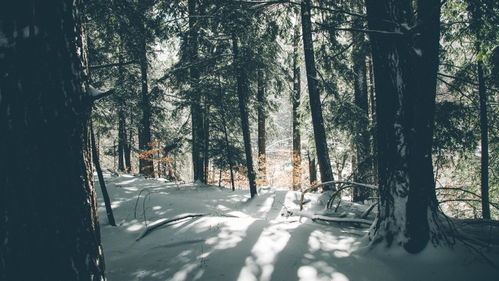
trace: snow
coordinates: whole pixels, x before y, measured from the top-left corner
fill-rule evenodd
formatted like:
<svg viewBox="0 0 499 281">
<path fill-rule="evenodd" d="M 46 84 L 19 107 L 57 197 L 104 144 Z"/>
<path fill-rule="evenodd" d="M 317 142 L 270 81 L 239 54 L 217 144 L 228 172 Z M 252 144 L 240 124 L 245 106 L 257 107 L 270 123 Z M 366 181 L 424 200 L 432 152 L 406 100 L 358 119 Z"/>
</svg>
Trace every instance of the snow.
<svg viewBox="0 0 499 281">
<path fill-rule="evenodd" d="M 492 280 L 499 272 L 462 246 L 451 249 L 429 248 L 415 256 L 395 248 L 387 249 L 382 247 L 370 248 L 365 236 L 369 230 L 367 225 L 353 227 L 347 223 L 335 223 L 318 220 L 314 222 L 307 217 L 324 218 L 339 214 L 324 211 L 324 202 L 318 194 L 306 194 L 307 203 L 303 212 L 298 212 L 300 193 L 282 189 L 270 188 L 260 189 L 258 196 L 250 201 L 249 190 L 232 190 L 199 184 L 183 185 L 127 175 L 113 176 L 106 174 L 106 179 L 118 227 L 108 225 L 104 206 L 99 194 L 99 215 L 108 281 L 135 280 L 223 280 L 235 281 L 258 280 L 304 280 L 362 281 L 373 280 L 393 281 L 410 280 Z M 205 215 L 177 221 L 164 225 L 135 241 L 145 228 L 144 219 L 150 224 L 190 213 L 200 213 Z M 369 206 L 345 202 L 338 208 L 344 220 L 352 219 Z M 492 248 L 488 256 L 499 261 L 499 248 Z M 372 214 L 368 219 L 375 219 Z"/>
</svg>

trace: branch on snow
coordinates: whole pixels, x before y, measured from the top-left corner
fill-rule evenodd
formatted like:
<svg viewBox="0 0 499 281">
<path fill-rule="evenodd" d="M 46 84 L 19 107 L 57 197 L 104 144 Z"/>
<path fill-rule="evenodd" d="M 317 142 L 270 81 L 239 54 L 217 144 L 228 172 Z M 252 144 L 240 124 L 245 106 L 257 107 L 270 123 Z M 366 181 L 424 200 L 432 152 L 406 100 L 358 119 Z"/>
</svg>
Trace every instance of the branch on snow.
<svg viewBox="0 0 499 281">
<path fill-rule="evenodd" d="M 303 208 L 303 202 L 305 194 L 306 193 L 317 189 L 320 187 L 329 185 L 334 184 L 343 184 L 354 185 L 369 188 L 374 190 L 378 190 L 378 187 L 374 185 L 360 183 L 347 181 L 327 181 L 329 182 L 325 182 L 314 185 L 309 188 L 302 191 L 302 193 L 300 203 L 300 210 L 304 209 Z M 344 189 L 344 188 L 337 191 L 333 194 L 333 196 L 338 192 Z"/>
<path fill-rule="evenodd" d="M 342 223 L 364 224 L 370 226 L 373 222 L 369 220 L 364 219 L 348 218 L 342 218 L 325 216 L 321 215 L 311 214 L 306 212 L 296 211 L 288 211 L 289 216 L 290 215 L 295 215 L 309 218 L 313 221 L 317 221 L 317 220 L 330 222 L 341 223 Z"/>
<path fill-rule="evenodd" d="M 170 219 L 160 219 L 146 227 L 142 233 L 136 238 L 136 241 L 140 240 L 148 234 L 164 225 L 177 221 L 182 220 L 188 218 L 192 218 L 199 217 L 207 215 L 203 213 L 188 213 L 190 214 L 186 214 L 180 215 Z"/>
</svg>

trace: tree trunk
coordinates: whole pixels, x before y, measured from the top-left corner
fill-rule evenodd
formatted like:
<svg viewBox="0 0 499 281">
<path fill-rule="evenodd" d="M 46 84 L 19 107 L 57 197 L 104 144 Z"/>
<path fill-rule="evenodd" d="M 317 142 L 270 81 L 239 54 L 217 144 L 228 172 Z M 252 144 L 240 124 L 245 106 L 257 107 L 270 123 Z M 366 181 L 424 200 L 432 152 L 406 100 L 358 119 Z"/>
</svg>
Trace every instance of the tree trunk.
<svg viewBox="0 0 499 281">
<path fill-rule="evenodd" d="M 230 176 L 232 190 L 235 191 L 235 186 L 233 168 L 233 160 L 232 153 L 230 147 L 229 136 L 228 138 L 227 123 L 225 117 L 226 110 L 225 109 L 224 103 L 222 101 L 221 106 L 222 110 L 221 115 L 223 129 L 225 144 L 226 145 L 227 159 L 229 164 Z M 224 91 L 219 76 L 219 89 L 220 87 L 219 96 L 220 100 L 223 101 L 224 99 Z"/>
<path fill-rule="evenodd" d="M 311 152 L 307 151 L 307 155 L 309 166 L 309 181 L 311 185 L 317 183 L 317 173 L 315 156 L 310 154 L 310 153 Z"/>
<path fill-rule="evenodd" d="M 148 88 L 148 70 L 147 51 L 145 37 L 141 36 L 140 41 L 141 39 L 140 53 L 141 51 L 140 61 L 141 83 L 141 102 L 142 116 L 139 131 L 139 147 L 141 155 L 139 162 L 139 172 L 148 177 L 154 176 L 154 169 L 153 162 L 150 155 L 143 154 L 149 150 L 150 150 L 151 134 L 151 106 Z"/>
<path fill-rule="evenodd" d="M 122 110 L 118 109 L 118 170 L 122 172 L 126 170 L 124 159 L 125 147 L 126 140 L 125 121 L 124 113 Z"/>
<path fill-rule="evenodd" d="M 266 124 L 265 101 L 265 84 L 263 71 L 258 69 L 257 94 L 257 103 L 258 133 L 258 138 L 257 136 L 258 144 L 258 179 L 259 177 L 258 185 L 267 185 L 266 168 Z"/>
<path fill-rule="evenodd" d="M 311 0 L 304 0 L 301 5 L 302 28 L 305 62 L 310 103 L 316 150 L 322 182 L 332 181 L 334 180 L 330 161 L 326 135 L 324 127 L 324 123 L 322 113 L 322 107 L 321 103 L 316 70 L 312 36 L 311 11 Z M 325 190 L 331 189 L 331 186 L 325 186 Z M 332 188 L 335 189 L 333 184 Z"/>
<path fill-rule="evenodd" d="M 126 171 L 127 173 L 131 173 L 132 169 L 131 162 L 131 156 L 132 136 L 132 130 L 125 130 L 125 140 L 124 151 L 125 165 Z"/>
<path fill-rule="evenodd" d="M 72 1 L 9 1 L 0 4 L 2 23 L 0 27 L 0 132 L 0 214 L 0 279 L 5 281 L 50 280 L 104 280 L 104 261 L 97 218 L 96 198 L 92 179 L 90 147 L 87 129 L 91 103 L 85 93 L 83 63 L 79 54 L 85 55 L 81 34 L 78 6 Z"/>
<path fill-rule="evenodd" d="M 116 226 L 116 225 L 111 205 L 111 201 L 109 196 L 105 182 L 100 164 L 99 155 L 99 151 L 96 144 L 92 121 L 90 123 L 90 132 L 92 156 L 93 162 L 98 176 L 99 182 L 105 205 L 108 221 L 111 226 Z"/>
<path fill-rule="evenodd" d="M 376 101 L 374 87 L 374 82 L 373 71 L 372 60 L 369 56 L 368 65 L 368 72 L 370 85 L 369 86 L 369 95 L 370 105 L 371 123 L 372 131 L 371 135 L 372 139 L 371 143 L 372 157 L 371 164 L 372 162 L 373 182 L 377 184 L 379 180 L 378 173 L 378 167 L 377 154 L 378 156 L 377 149 L 377 136 L 376 105 L 375 107 Z"/>
<path fill-rule="evenodd" d="M 299 109 L 301 94 L 301 74 L 299 60 L 299 44 L 300 38 L 299 15 L 298 10 L 296 13 L 296 24 L 294 27 L 293 50 L 293 81 L 292 104 L 292 133 L 293 139 L 292 144 L 293 148 L 292 153 L 293 178 L 292 185 L 293 190 L 301 190 L 301 152 L 300 117 Z"/>
<path fill-rule="evenodd" d="M 417 1 L 417 19 L 411 3 L 394 0 L 366 0 L 369 29 L 385 31 L 389 34 L 370 33 L 371 38 L 376 96 L 376 113 L 378 125 L 379 194 L 380 198 L 378 219 L 375 226 L 370 234 L 373 245 L 379 243 L 404 247 L 409 253 L 419 253 L 431 240 L 436 246 L 446 237 L 439 227 L 432 162 L 431 157 L 436 86 L 436 75 L 438 67 L 440 1 Z M 415 26 L 419 26 L 413 31 L 407 30 L 403 26 Z M 400 26 L 394 29 L 393 22 Z M 411 33 L 406 36 L 400 35 L 405 33 Z"/>
<path fill-rule="evenodd" d="M 204 124 L 203 133 L 204 138 L 203 145 L 203 155 L 204 161 L 203 166 L 204 172 L 203 181 L 206 185 L 208 183 L 209 161 L 209 131 L 210 127 L 209 120 L 209 105 L 206 105 L 204 115 L 203 114 L 204 119 L 203 126 Z"/>
<path fill-rule="evenodd" d="M 203 121 L 201 103 L 201 98 L 199 86 L 200 73 L 196 64 L 198 60 L 198 30 L 196 14 L 196 0 L 188 0 L 189 26 L 188 48 L 191 67 L 189 68 L 191 88 L 191 111 L 192 133 L 192 150 L 193 172 L 193 180 L 202 182 L 204 179 L 203 159 L 201 156 L 201 152 L 203 148 Z"/>
<path fill-rule="evenodd" d="M 480 122 L 481 150 L 481 187 L 482 209 L 482 217 L 485 219 L 490 219 L 489 187 L 488 178 L 489 159 L 488 144 L 488 130 L 487 105 L 487 96 L 483 72 L 483 63 L 480 59 L 477 64 L 479 91 Z"/>
<path fill-rule="evenodd" d="M 370 139 L 368 129 L 369 112 L 368 111 L 368 95 L 367 84 L 366 49 L 365 34 L 360 32 L 352 32 L 352 41 L 353 45 L 352 56 L 354 83 L 354 101 L 359 113 L 356 119 L 356 123 L 353 141 L 354 141 L 356 164 L 354 172 L 354 182 L 366 183 L 370 182 L 371 167 L 370 158 Z M 354 202 L 361 202 L 370 197 L 370 189 L 358 186 L 354 186 L 352 190 Z M 358 17 L 354 17 L 352 25 L 353 29 L 362 29 L 364 19 Z M 363 5 L 358 1 L 354 1 L 352 4 L 354 12 L 363 13 Z"/>
<path fill-rule="evenodd" d="M 250 132 L 249 123 L 249 118 L 247 110 L 248 88 L 248 80 L 245 67 L 243 65 L 242 57 L 239 53 L 238 39 L 234 34 L 232 37 L 232 43 L 234 59 L 234 64 L 236 76 L 237 91 L 238 97 L 242 131 L 245 150 L 247 173 L 251 197 L 253 198 L 257 193 L 255 175 L 253 164 Z"/>
</svg>

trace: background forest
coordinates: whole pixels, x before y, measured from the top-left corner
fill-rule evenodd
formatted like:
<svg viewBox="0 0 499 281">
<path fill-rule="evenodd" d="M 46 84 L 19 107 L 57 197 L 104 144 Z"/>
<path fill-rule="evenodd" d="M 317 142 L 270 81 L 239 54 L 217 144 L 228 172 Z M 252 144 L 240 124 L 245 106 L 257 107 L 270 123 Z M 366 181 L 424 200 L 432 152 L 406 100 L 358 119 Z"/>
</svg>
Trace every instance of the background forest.
<svg viewBox="0 0 499 281">
<path fill-rule="evenodd" d="M 498 275 L 499 245 L 498 112 L 499 94 L 499 1 L 488 0 L 76 0 L 0 0 L 0 281 L 48 280 L 238 280 L 385 281 L 416 280 L 491 280 Z"/>
<path fill-rule="evenodd" d="M 96 103 L 92 118 L 103 166 L 114 171 L 135 173 L 181 181 L 195 181 L 235 188 L 247 188 L 247 170 L 254 170 L 257 186 L 269 185 L 301 189 L 321 180 L 318 163 L 307 85 L 299 4 L 292 1 L 191 1 L 87 1 L 85 25 L 87 33 L 90 72 L 94 87 L 106 90 L 113 89 L 113 94 Z M 497 218 L 498 187 L 497 126 L 497 102 L 499 50 L 497 46 L 497 5 L 492 1 L 446 1 L 441 12 L 440 66 L 438 71 L 434 138 L 432 154 L 439 198 L 450 215 L 461 217 L 481 217 L 480 186 L 486 184 L 480 176 L 488 169 L 488 185 L 493 217 Z M 373 184 L 377 181 L 374 95 L 372 67 L 368 34 L 362 1 L 320 1 L 311 4 L 312 21 L 311 32 L 315 59 L 327 152 L 331 161 L 331 175 L 325 178 Z M 252 164 L 247 161 L 243 137 L 245 130 L 251 135 Z M 245 107 L 246 121 L 247 129 L 242 128 L 240 106 Z M 488 154 L 482 150 L 484 138 L 489 142 Z M 238 78 L 245 80 L 240 90 Z M 237 99 L 243 90 L 244 100 Z M 352 193 L 353 201 L 361 199 Z"/>
</svg>

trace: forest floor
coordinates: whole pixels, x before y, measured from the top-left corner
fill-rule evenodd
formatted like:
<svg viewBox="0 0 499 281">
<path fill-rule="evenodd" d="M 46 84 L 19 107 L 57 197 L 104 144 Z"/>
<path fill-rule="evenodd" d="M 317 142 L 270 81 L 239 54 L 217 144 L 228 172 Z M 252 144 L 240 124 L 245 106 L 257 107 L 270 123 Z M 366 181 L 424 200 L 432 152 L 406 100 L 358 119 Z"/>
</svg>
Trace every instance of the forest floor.
<svg viewBox="0 0 499 281">
<path fill-rule="evenodd" d="M 202 280 L 225 281 L 268 280 L 281 281 L 305 280 L 362 281 L 401 281 L 492 280 L 499 275 L 499 268 L 491 265 L 467 247 L 457 246 L 452 249 L 429 248 L 417 255 L 383 249 L 369 250 L 365 236 L 368 230 L 366 226 L 343 223 L 313 222 L 307 214 L 331 215 L 324 212 L 324 202 L 318 194 L 307 194 L 306 210 L 301 216 L 289 215 L 289 211 L 299 210 L 298 200 L 300 193 L 278 188 L 261 188 L 256 198 L 249 200 L 249 192 L 245 190 L 231 190 L 205 185 L 181 184 L 126 175 L 116 176 L 107 173 L 105 177 L 118 227 L 108 225 L 102 197 L 98 191 L 99 215 L 108 281 L 159 280 Z M 354 217 L 363 211 L 367 206 L 343 202 L 336 214 L 345 218 Z M 149 228 L 162 221 L 186 214 L 203 214 L 199 216 L 187 218 L 166 224 L 144 235 L 146 223 Z M 499 266 L 499 246 L 490 246 L 485 254 Z"/>
</svg>

